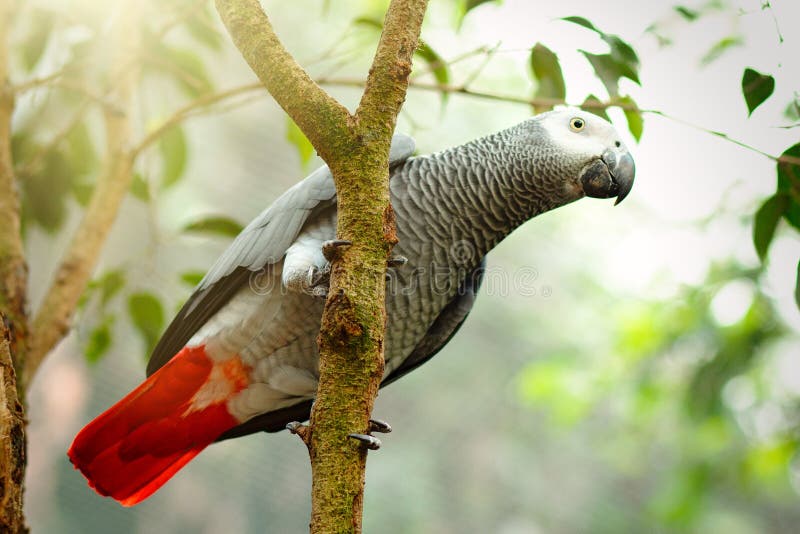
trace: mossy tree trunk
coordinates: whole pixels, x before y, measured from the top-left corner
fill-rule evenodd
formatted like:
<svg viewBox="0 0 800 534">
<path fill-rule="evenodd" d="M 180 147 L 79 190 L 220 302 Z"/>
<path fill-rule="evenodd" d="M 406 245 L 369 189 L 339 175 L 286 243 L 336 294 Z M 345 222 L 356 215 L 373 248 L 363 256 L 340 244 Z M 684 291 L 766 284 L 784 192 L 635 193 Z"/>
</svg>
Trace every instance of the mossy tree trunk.
<svg viewBox="0 0 800 534">
<path fill-rule="evenodd" d="M 384 370 L 383 348 L 385 325 L 385 276 L 387 259 L 396 240 L 394 218 L 389 200 L 388 177 L 388 155 L 396 119 L 405 97 L 413 53 L 416 48 L 427 0 L 393 0 L 388 8 L 383 31 L 358 109 L 352 114 L 317 85 L 282 46 L 257 0 L 217 0 L 216 6 L 237 47 L 271 94 L 303 131 L 333 172 L 338 202 L 338 238 L 352 242 L 333 264 L 330 288 L 319 337 L 320 359 L 320 382 L 309 428 L 302 434 L 310 453 L 313 474 L 311 532 L 361 532 L 366 449 L 346 436 L 351 433 L 365 433 Z"/>
</svg>

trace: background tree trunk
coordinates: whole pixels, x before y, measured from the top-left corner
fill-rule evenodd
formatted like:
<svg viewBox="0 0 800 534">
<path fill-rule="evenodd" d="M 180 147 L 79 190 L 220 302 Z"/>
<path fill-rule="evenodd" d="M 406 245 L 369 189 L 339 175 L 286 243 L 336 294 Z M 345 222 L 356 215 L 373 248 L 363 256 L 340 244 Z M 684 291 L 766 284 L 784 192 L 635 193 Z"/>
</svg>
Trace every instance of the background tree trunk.
<svg viewBox="0 0 800 534">
<path fill-rule="evenodd" d="M 26 452 L 25 419 L 22 395 L 18 389 L 19 372 L 26 339 L 27 321 L 25 310 L 27 274 L 20 231 L 20 205 L 14 177 L 10 142 L 11 136 L 11 118 L 14 107 L 14 96 L 9 79 L 8 66 L 8 32 L 15 7 L 10 0 L 0 0 L 0 532 L 17 533 L 27 532 L 23 510 L 23 499 Z"/>
</svg>

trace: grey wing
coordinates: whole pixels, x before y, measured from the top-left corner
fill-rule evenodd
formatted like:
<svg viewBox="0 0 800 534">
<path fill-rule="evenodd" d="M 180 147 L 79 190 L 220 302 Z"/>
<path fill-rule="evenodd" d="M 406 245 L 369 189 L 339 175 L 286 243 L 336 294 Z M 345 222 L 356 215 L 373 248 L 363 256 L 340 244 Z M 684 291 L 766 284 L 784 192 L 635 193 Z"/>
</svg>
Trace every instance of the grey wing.
<svg viewBox="0 0 800 534">
<path fill-rule="evenodd" d="M 417 368 L 435 356 L 452 338 L 462 326 L 473 306 L 482 282 L 486 267 L 486 258 L 484 257 L 479 264 L 459 285 L 457 293 L 439 314 L 427 331 L 425 335 L 412 352 L 393 372 L 383 380 L 381 387 L 386 386 Z"/>
<path fill-rule="evenodd" d="M 440 351 L 459 330 L 472 308 L 482 281 L 486 266 L 485 257 L 478 266 L 462 282 L 456 295 L 439 314 L 422 339 L 402 364 L 383 380 L 381 387 L 386 386 L 425 363 Z M 306 400 L 297 404 L 278 410 L 259 415 L 221 435 L 217 441 L 233 438 L 261 431 L 276 432 L 283 430 L 288 422 L 308 420 L 313 400 Z"/>
<path fill-rule="evenodd" d="M 336 202 L 336 193 L 332 176 L 327 166 L 323 166 L 288 190 L 252 221 L 237 237 L 211 268 L 167 328 L 151 355 L 147 368 L 147 376 L 151 375 L 171 359 L 188 341 L 249 279 L 252 273 L 281 260 L 307 220 L 313 219 L 315 215 Z M 390 154 L 390 166 L 394 167 L 402 163 L 410 157 L 415 148 L 414 139 L 400 134 L 393 136 Z"/>
</svg>

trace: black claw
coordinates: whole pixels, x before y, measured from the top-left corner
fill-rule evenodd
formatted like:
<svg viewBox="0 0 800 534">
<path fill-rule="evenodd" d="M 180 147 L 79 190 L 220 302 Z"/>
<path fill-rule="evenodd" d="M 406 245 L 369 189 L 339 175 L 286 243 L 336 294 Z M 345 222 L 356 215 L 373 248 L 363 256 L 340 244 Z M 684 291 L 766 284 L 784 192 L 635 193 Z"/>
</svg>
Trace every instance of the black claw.
<svg viewBox="0 0 800 534">
<path fill-rule="evenodd" d="M 353 433 L 348 435 L 348 437 L 360 441 L 367 449 L 374 450 L 378 450 L 381 445 L 381 441 L 377 438 L 368 435 L 362 434 Z"/>
<path fill-rule="evenodd" d="M 387 261 L 387 265 L 390 267 L 397 267 L 402 266 L 406 264 L 408 260 L 406 257 L 402 256 L 394 256 Z"/>
<path fill-rule="evenodd" d="M 382 420 L 376 419 L 369 419 L 369 432 L 388 433 L 392 432 L 392 428 L 388 422 Z"/>
<path fill-rule="evenodd" d="M 347 240 L 328 240 L 323 243 L 322 248 L 322 252 L 324 257 L 330 262 L 334 261 L 337 257 L 338 253 L 338 249 L 343 246 L 348 246 L 352 245 L 352 242 Z"/>
</svg>

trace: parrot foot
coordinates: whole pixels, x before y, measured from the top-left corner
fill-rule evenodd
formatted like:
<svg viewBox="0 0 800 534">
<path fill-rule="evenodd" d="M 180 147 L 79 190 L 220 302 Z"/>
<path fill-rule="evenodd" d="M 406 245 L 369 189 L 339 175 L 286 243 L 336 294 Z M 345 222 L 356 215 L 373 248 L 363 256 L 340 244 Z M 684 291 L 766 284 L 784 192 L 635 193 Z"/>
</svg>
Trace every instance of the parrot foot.
<svg viewBox="0 0 800 534">
<path fill-rule="evenodd" d="M 353 245 L 351 241 L 343 240 L 328 240 L 323 243 L 322 248 L 322 252 L 324 257 L 330 262 L 335 261 L 338 257 L 341 247 Z"/>
<path fill-rule="evenodd" d="M 306 277 L 304 290 L 308 293 L 314 296 L 325 298 L 328 294 L 330 281 L 330 264 L 328 264 L 322 270 L 314 266 L 309 267 Z"/>
<path fill-rule="evenodd" d="M 370 450 L 378 450 L 381 445 L 381 441 L 377 438 L 364 434 L 352 433 L 347 436 L 360 442 L 366 448 Z"/>
<path fill-rule="evenodd" d="M 292 421 L 286 425 L 286 429 L 291 433 L 299 436 L 303 442 L 308 446 L 310 438 L 309 427 L 307 424 L 301 423 L 297 421 Z"/>
<path fill-rule="evenodd" d="M 369 432 L 388 433 L 392 432 L 392 428 L 388 422 L 382 420 L 376 419 L 369 419 Z"/>
</svg>

